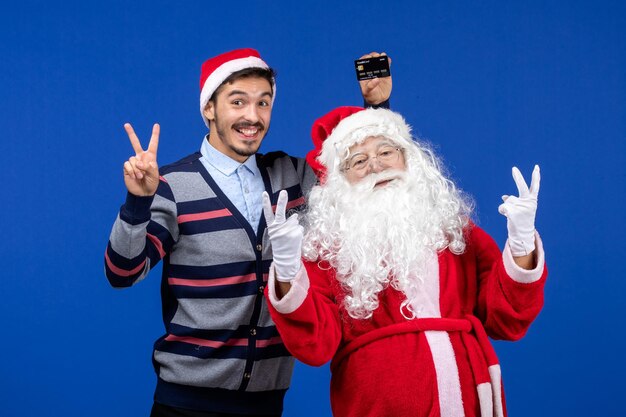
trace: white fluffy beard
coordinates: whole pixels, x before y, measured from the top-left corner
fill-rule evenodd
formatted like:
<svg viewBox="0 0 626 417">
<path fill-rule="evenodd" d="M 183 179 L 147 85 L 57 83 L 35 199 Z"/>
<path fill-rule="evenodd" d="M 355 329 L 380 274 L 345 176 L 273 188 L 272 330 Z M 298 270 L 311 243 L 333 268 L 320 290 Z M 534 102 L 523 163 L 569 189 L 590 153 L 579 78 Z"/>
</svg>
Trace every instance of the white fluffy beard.
<svg viewBox="0 0 626 417">
<path fill-rule="evenodd" d="M 336 271 L 336 276 L 346 292 L 344 306 L 351 318 L 368 319 L 379 306 L 378 294 L 389 285 L 405 294 L 406 298 L 401 307 L 402 314 L 409 320 L 417 317 L 419 306 L 411 305 L 411 301 L 416 299 L 423 283 L 427 260 L 448 246 L 453 253 L 462 253 L 465 248 L 463 229 L 467 224 L 470 209 L 451 182 L 443 177 L 437 168 L 422 159 L 416 161 L 407 159 L 408 171 L 386 171 L 370 175 L 357 184 L 351 185 L 338 173 L 328 176 L 326 184 L 314 188 L 309 197 L 309 209 L 305 216 L 306 231 L 303 248 L 305 258 L 314 261 L 327 261 Z M 377 182 L 391 178 L 395 179 L 383 186 L 375 187 Z M 420 163 L 426 163 L 426 168 L 414 169 Z"/>
</svg>

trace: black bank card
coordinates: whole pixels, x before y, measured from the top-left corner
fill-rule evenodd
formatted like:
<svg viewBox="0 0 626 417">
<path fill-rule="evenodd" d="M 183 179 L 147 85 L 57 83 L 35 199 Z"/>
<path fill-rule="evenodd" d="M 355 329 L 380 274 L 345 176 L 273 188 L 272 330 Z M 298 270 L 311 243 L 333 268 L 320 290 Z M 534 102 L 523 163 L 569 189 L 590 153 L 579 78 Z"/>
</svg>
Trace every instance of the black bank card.
<svg viewBox="0 0 626 417">
<path fill-rule="evenodd" d="M 386 77 L 390 76 L 389 62 L 387 56 L 383 55 L 375 58 L 370 58 L 355 60 L 355 67 L 357 75 L 357 79 L 360 81 L 369 79 Z"/>
</svg>

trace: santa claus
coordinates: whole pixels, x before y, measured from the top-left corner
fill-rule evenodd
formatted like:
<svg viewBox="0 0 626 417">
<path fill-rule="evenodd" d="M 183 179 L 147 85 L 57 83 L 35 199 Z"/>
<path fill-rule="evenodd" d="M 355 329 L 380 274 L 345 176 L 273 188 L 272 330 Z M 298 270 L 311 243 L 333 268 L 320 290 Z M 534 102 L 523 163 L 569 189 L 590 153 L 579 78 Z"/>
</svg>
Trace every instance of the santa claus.
<svg viewBox="0 0 626 417">
<path fill-rule="evenodd" d="M 274 258 L 267 289 L 270 311 L 287 348 L 300 361 L 315 366 L 331 361 L 331 405 L 335 417 L 398 416 L 506 416 L 499 363 L 488 338 L 514 340 L 521 338 L 541 310 L 546 272 L 542 244 L 534 226 L 540 177 L 538 166 L 534 170 L 529 188 L 517 168 L 512 171 L 520 196 L 506 196 L 498 211 L 507 217 L 508 239 L 502 252 L 490 236 L 471 221 L 472 202 L 447 178 L 433 152 L 422 143 L 411 139 L 410 128 L 400 115 L 389 110 L 340 107 L 314 122 L 313 141 L 321 151 L 308 155 L 321 177 L 321 183 L 311 191 L 301 227 L 296 214 L 285 218 L 286 194 L 279 197 L 275 215 L 266 195 L 264 209 Z"/>
</svg>

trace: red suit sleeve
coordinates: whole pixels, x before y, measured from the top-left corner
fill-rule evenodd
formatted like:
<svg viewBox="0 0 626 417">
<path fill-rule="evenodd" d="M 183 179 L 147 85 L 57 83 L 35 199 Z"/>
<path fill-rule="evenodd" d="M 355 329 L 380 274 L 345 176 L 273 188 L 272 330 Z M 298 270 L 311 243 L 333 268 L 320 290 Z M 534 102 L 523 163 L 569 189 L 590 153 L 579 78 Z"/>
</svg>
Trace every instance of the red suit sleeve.
<svg viewBox="0 0 626 417">
<path fill-rule="evenodd" d="M 489 336 L 495 339 L 517 340 L 524 336 L 530 325 L 538 315 L 544 304 L 544 288 L 547 272 L 544 261 L 543 247 L 540 239 L 537 234 L 537 249 L 536 253 L 537 265 L 534 270 L 526 271 L 515 265 L 511 254 L 507 247 L 501 252 L 491 237 L 481 229 L 475 226 L 471 230 L 469 246 L 475 257 L 478 282 L 478 296 L 476 310 L 477 317 L 482 321 Z"/>
<path fill-rule="evenodd" d="M 310 283 L 306 296 L 300 305 L 292 312 L 285 314 L 279 312 L 268 298 L 269 310 L 285 345 L 291 354 L 303 363 L 314 366 L 320 366 L 331 360 L 335 354 L 340 343 L 342 333 L 340 316 L 331 285 L 331 277 L 328 271 L 323 270 L 315 263 L 304 261 L 306 275 L 301 279 L 308 279 Z"/>
</svg>

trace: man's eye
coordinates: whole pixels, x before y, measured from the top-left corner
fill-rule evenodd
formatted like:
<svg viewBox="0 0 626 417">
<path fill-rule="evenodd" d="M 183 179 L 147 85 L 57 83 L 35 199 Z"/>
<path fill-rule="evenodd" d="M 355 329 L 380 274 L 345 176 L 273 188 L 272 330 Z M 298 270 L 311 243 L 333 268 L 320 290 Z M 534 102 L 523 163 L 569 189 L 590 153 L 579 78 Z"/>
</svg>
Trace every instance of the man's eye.
<svg viewBox="0 0 626 417">
<path fill-rule="evenodd" d="M 352 161 L 352 168 L 359 168 L 364 166 L 367 160 L 367 158 L 358 158 Z"/>
<path fill-rule="evenodd" d="M 237 99 L 238 100 L 233 100 L 232 103 L 233 105 L 238 106 L 243 105 L 243 100 Z"/>
<path fill-rule="evenodd" d="M 383 150 L 378 153 L 379 158 L 380 157 L 384 157 L 383 158 L 391 156 L 393 152 L 392 150 Z"/>
<path fill-rule="evenodd" d="M 266 107 L 270 105 L 269 102 L 265 101 L 262 101 L 258 104 L 262 107 Z"/>
</svg>

